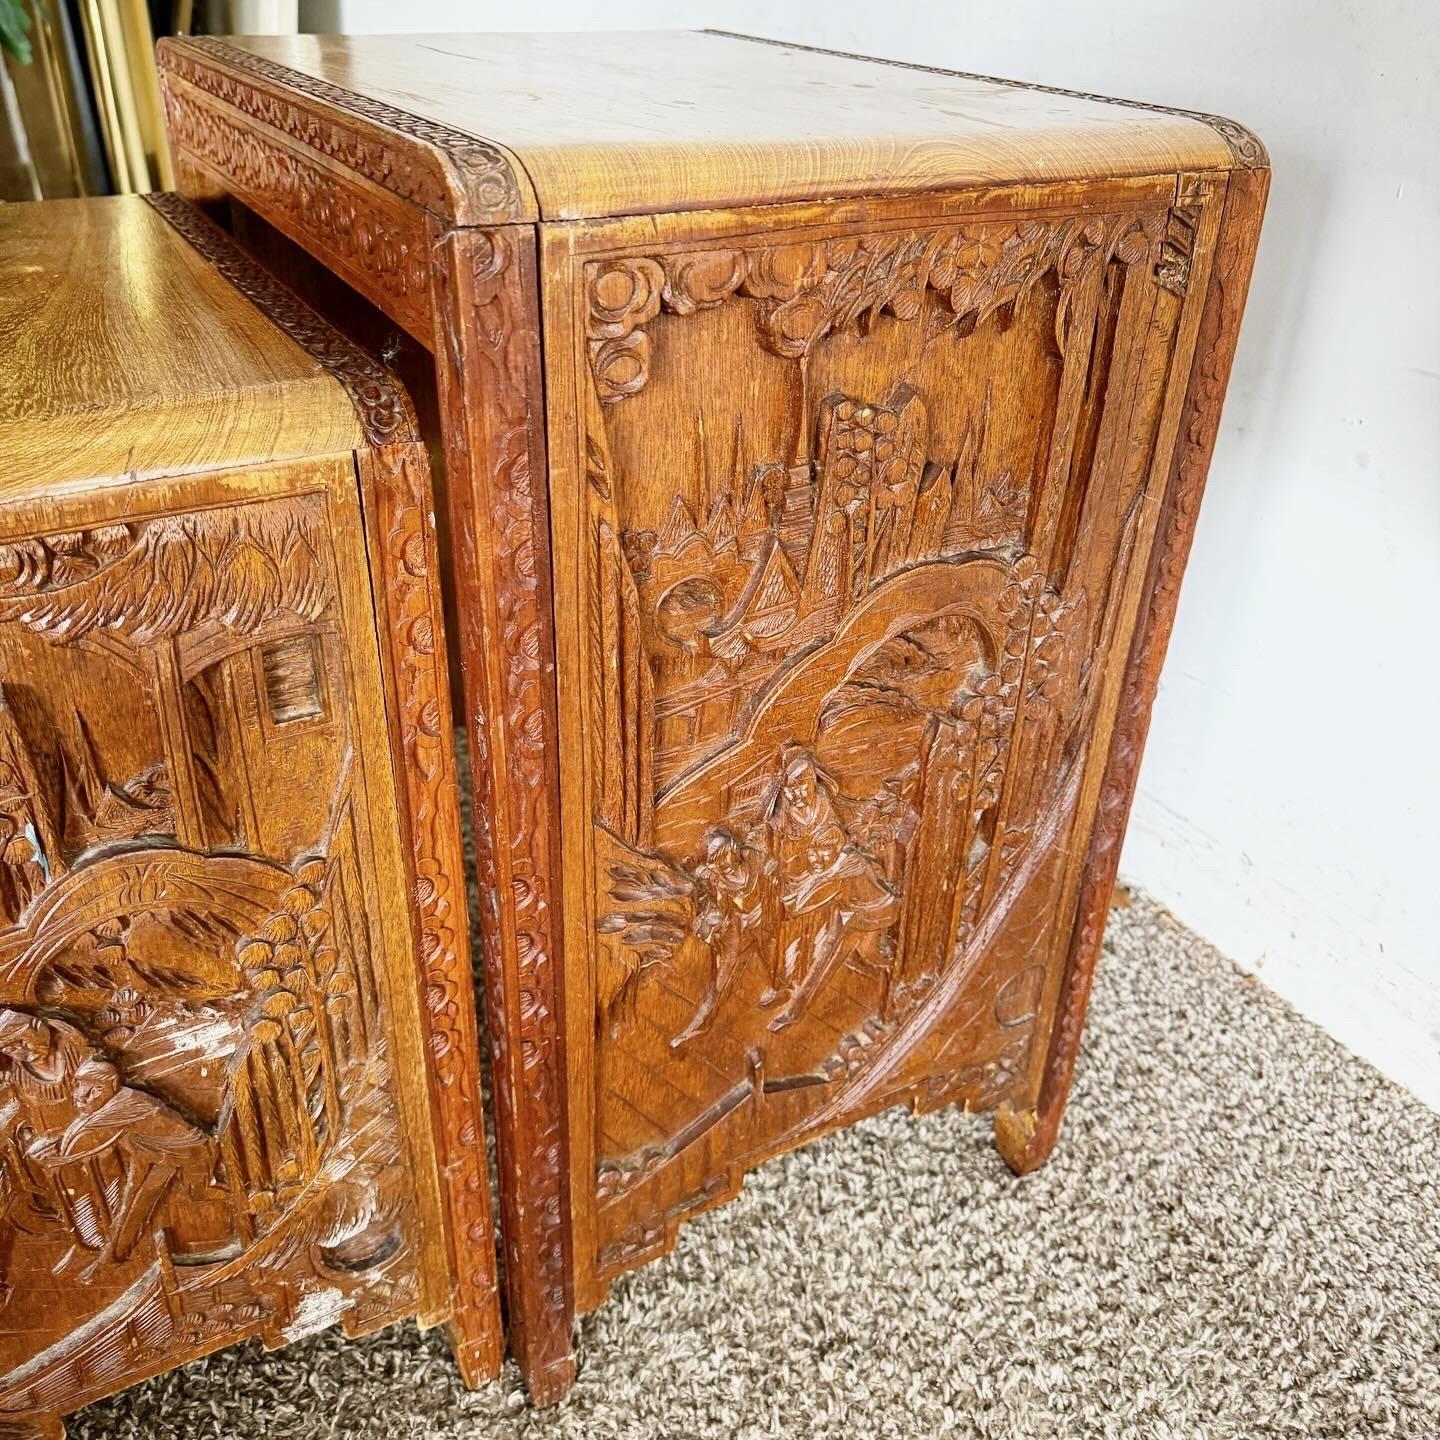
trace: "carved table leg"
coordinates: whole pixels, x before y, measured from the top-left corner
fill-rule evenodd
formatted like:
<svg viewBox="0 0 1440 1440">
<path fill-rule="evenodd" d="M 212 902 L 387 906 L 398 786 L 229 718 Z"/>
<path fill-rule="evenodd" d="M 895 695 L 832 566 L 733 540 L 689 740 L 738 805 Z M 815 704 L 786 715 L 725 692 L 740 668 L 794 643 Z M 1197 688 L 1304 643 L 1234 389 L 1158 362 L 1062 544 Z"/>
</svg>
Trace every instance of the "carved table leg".
<svg viewBox="0 0 1440 1440">
<path fill-rule="evenodd" d="M 574 1314 L 566 1174 L 558 893 L 555 877 L 558 779 L 548 522 L 533 232 L 523 227 L 438 233 L 434 236 L 437 385 L 445 423 L 447 480 L 460 624 L 458 636 L 473 769 L 473 801 L 494 1090 L 510 1340 L 535 1404 L 552 1404 L 567 1391 L 576 1374 L 571 1335 Z"/>
<path fill-rule="evenodd" d="M 1176 611 L 1179 590 L 1216 437 L 1268 187 L 1269 171 L 1235 171 L 1229 178 L 1221 231 L 1204 309 L 1176 452 L 1150 563 L 1140 620 L 1132 643 L 1125 684 L 1105 772 L 1038 1100 L 1032 1108 L 1006 1104 L 995 1115 L 996 1144 L 1006 1164 L 1019 1175 L 1035 1170 L 1047 1160 L 1054 1147 L 1065 1110 L 1152 707 Z"/>
</svg>

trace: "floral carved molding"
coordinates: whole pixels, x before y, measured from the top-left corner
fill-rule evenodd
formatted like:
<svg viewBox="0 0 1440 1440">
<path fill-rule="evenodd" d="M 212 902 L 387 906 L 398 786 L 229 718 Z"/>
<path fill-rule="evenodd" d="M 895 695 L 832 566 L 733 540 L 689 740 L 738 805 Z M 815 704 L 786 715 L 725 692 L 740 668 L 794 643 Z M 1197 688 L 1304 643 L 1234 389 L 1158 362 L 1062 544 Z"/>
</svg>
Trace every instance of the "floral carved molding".
<svg viewBox="0 0 1440 1440">
<path fill-rule="evenodd" d="M 1130 264 L 1144 260 L 1167 227 L 1165 211 L 1142 213 L 999 222 L 896 231 L 751 248 L 721 248 L 592 262 L 586 269 L 587 339 L 592 371 L 601 400 L 610 405 L 644 388 L 649 374 L 652 342 L 644 327 L 662 312 L 684 316 L 719 305 L 738 294 L 759 302 L 757 324 L 761 342 L 779 357 L 803 359 L 826 334 L 870 323 L 881 313 L 967 333 L 1002 308 L 1020 306 L 1044 275 L 1055 273 L 1063 291 L 1111 257 Z M 925 311 L 923 297 L 931 290 L 943 297 L 949 312 Z"/>
</svg>

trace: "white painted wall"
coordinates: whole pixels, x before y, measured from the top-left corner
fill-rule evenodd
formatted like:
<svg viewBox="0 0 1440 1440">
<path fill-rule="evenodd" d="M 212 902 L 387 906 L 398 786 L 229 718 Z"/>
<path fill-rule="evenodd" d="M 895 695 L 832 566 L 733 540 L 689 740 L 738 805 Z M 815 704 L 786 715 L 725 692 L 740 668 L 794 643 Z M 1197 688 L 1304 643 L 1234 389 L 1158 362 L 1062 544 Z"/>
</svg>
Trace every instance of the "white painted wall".
<svg viewBox="0 0 1440 1440">
<path fill-rule="evenodd" d="M 1231 114 L 1256 128 L 1270 148 L 1275 174 L 1270 210 L 1216 460 L 1141 781 L 1123 872 L 1361 1054 L 1440 1108 L 1440 891 L 1440 758 L 1440 59 L 1438 0 L 957 0 L 836 0 L 800 7 L 746 0 L 610 0 L 603 8 L 565 0 L 527 7 L 458 0 L 304 0 L 305 29 L 373 31 L 686 27 L 708 25 Z"/>
</svg>

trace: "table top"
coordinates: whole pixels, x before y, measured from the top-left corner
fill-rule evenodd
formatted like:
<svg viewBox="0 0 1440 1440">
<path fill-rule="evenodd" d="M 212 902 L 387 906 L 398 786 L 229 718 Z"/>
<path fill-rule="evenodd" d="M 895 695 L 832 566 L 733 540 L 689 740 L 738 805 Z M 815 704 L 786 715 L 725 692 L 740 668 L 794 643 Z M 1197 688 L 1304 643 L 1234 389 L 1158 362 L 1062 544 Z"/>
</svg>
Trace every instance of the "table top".
<svg viewBox="0 0 1440 1440">
<path fill-rule="evenodd" d="M 165 59 L 182 54 L 249 73 L 277 89 L 301 93 L 329 119 L 346 110 L 463 162 L 466 147 L 485 141 L 513 170 L 513 205 L 487 220 L 561 220 L 786 201 L 943 190 L 1012 182 L 1089 181 L 1266 164 L 1260 142 L 1234 122 L 1011 82 L 856 57 L 715 32 L 596 32 L 391 36 L 292 36 L 161 42 Z"/>
<path fill-rule="evenodd" d="M 7 497 L 70 481 L 177 473 L 344 451 L 364 442 L 358 418 L 345 388 L 219 273 L 149 202 L 132 196 L 0 205 L 0 496 Z"/>
</svg>

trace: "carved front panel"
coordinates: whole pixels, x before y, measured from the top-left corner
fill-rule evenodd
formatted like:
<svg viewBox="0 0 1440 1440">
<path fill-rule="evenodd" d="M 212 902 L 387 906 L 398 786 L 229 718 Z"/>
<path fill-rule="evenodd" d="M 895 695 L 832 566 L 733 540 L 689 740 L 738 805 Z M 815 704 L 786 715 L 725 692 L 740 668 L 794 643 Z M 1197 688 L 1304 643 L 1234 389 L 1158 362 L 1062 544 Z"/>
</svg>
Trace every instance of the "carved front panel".
<svg viewBox="0 0 1440 1440">
<path fill-rule="evenodd" d="M 377 918 L 366 783 L 356 742 L 355 706 L 369 670 L 356 667 L 324 492 L 0 539 L 0 1409 L 0 1419 L 71 1407 L 224 1341 L 258 1333 L 271 1346 L 340 1319 L 360 1330 L 414 1310 L 418 1299 L 412 1187 L 397 1109 L 383 940 Z"/>
<path fill-rule="evenodd" d="M 1133 618 L 1125 601 L 1149 543 L 1154 508 L 1143 503 L 1183 297 L 1194 216 L 1151 204 L 1099 213 L 1037 212 L 922 226 L 812 231 L 574 258 L 584 491 L 574 522 L 582 620 L 568 635 L 584 690 L 564 799 L 586 815 L 588 856 L 569 870 L 590 972 L 567 986 L 593 1005 L 593 1075 L 593 1115 L 578 1119 L 575 1186 L 595 1284 L 669 1245 L 679 1220 L 734 1192 L 746 1167 L 823 1130 L 896 1101 L 988 1107 L 1025 1093 L 1042 1053 L 1073 878 L 1072 830 L 1089 824 L 1085 777 Z"/>
</svg>

